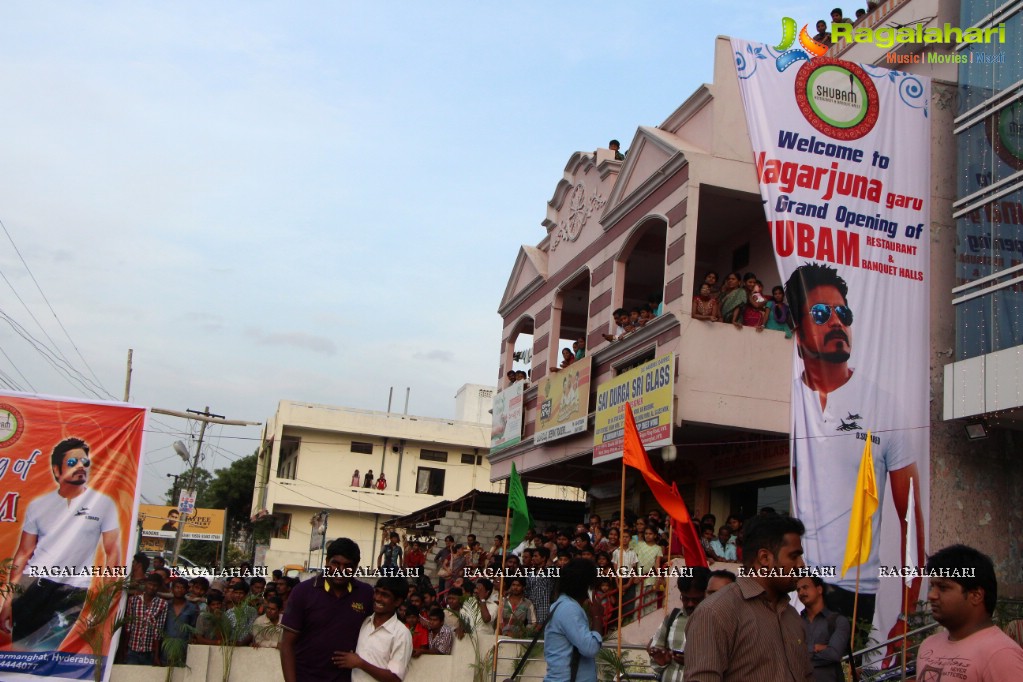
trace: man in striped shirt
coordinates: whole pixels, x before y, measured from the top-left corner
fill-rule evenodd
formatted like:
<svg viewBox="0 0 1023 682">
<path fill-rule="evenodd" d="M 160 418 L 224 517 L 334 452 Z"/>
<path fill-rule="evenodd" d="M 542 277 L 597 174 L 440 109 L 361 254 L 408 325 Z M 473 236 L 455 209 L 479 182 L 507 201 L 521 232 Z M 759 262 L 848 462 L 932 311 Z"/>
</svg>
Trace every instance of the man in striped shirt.
<svg viewBox="0 0 1023 682">
<path fill-rule="evenodd" d="M 673 609 L 659 627 L 647 649 L 650 658 L 651 666 L 661 682 L 683 682 L 683 673 L 686 623 L 698 605 L 704 601 L 711 571 L 705 567 L 697 566 L 692 568 L 692 576 L 680 576 L 677 581 L 682 607 Z"/>
<path fill-rule="evenodd" d="M 806 648 L 804 630 L 801 618 L 789 602 L 789 596 L 805 569 L 801 538 L 806 529 L 797 518 L 772 515 L 757 518 L 747 525 L 743 546 L 744 564 L 737 582 L 720 589 L 696 608 L 686 627 L 685 678 L 687 682 L 790 682 L 813 681 L 813 674 Z"/>
<path fill-rule="evenodd" d="M 555 586 L 555 578 L 544 575 L 539 575 L 528 578 L 525 591 L 525 595 L 534 606 L 538 623 L 545 622 L 550 607 Z M 549 556 L 549 550 L 545 547 L 541 547 L 534 550 L 532 567 L 538 571 L 546 567 Z"/>
</svg>

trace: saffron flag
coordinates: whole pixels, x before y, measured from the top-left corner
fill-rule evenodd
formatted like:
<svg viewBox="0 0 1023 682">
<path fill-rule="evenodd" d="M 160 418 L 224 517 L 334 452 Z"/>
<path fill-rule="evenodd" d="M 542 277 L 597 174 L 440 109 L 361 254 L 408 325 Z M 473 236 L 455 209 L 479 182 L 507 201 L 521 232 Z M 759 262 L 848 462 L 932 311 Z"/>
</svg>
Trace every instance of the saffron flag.
<svg viewBox="0 0 1023 682">
<path fill-rule="evenodd" d="M 917 567 L 919 560 L 917 553 L 917 540 L 915 527 L 916 523 L 914 489 L 914 481 L 911 476 L 907 504 L 906 521 L 905 558 L 904 567 L 908 568 Z M 907 574 L 905 580 L 906 586 L 911 586 L 914 578 Z"/>
<path fill-rule="evenodd" d="M 626 401 L 623 453 L 623 464 L 638 469 L 658 503 L 673 521 L 674 534 L 679 538 L 687 566 L 709 566 L 687 508 L 674 485 L 670 486 L 654 471 L 640 437 L 630 404 Z"/>
<path fill-rule="evenodd" d="M 527 507 L 526 498 L 519 475 L 513 461 L 508 490 L 508 507 L 512 513 L 511 527 L 509 532 L 508 545 L 509 549 L 514 548 L 523 541 L 527 532 L 534 524 Z"/>
<path fill-rule="evenodd" d="M 849 568 L 865 563 L 869 557 L 873 535 L 872 521 L 879 504 L 872 453 L 872 444 L 871 432 L 868 430 L 860 464 L 853 500 L 842 571 L 843 578 Z"/>
</svg>

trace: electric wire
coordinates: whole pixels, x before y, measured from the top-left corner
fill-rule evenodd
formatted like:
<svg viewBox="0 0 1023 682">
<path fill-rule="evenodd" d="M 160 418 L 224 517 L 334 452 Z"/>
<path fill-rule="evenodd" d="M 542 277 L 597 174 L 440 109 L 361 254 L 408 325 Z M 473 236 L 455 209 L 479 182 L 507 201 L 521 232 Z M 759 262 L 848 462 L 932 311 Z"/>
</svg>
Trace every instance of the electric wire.
<svg viewBox="0 0 1023 682">
<path fill-rule="evenodd" d="M 77 390 L 82 390 L 87 392 L 97 399 L 105 400 L 105 397 L 89 386 L 87 379 L 80 372 L 69 365 L 66 369 L 59 364 L 66 361 L 60 358 L 55 357 L 51 351 L 5 311 L 0 308 L 0 317 L 10 325 L 14 331 L 32 346 L 68 383 Z M 78 382 L 77 386 L 72 382 Z"/>
<path fill-rule="evenodd" d="M 8 388 L 14 391 L 22 392 L 22 389 L 15 383 L 0 369 L 0 381 Z"/>
<path fill-rule="evenodd" d="M 18 248 L 5 224 L 0 219 L 0 225 L 37 289 L 57 323 L 94 379 L 92 383 L 110 398 L 116 400 L 117 398 L 110 393 L 103 385 L 66 329 L 41 287 L 30 267 Z M 56 344 L 31 312 L 30 314 L 56 349 L 60 352 Z"/>
<path fill-rule="evenodd" d="M 51 346 L 46 348 L 55 353 L 64 364 L 70 367 L 71 363 L 63 353 L 49 334 L 36 317 L 27 304 L 1 269 L 0 276 L 7 284 L 16 298 L 22 305 L 27 313 L 49 342 Z"/>
<path fill-rule="evenodd" d="M 18 374 L 24 381 L 28 385 L 32 392 L 37 393 L 39 392 L 36 389 L 8 355 L 1 345 L 0 347 L 0 351 L 7 360 Z"/>
</svg>

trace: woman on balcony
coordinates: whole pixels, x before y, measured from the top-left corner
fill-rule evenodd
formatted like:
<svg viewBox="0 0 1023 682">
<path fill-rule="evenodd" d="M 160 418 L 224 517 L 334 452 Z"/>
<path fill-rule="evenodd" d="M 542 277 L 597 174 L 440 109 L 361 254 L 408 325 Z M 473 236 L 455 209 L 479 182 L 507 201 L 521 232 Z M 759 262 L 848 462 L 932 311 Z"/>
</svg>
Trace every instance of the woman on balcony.
<svg viewBox="0 0 1023 682">
<path fill-rule="evenodd" d="M 700 288 L 699 294 L 693 297 L 692 315 L 693 319 L 715 322 L 722 320 L 718 301 L 712 294 L 710 285 L 704 282 Z"/>
<path fill-rule="evenodd" d="M 736 328 L 741 329 L 743 325 L 742 314 L 748 299 L 747 291 L 742 285 L 741 273 L 733 272 L 726 277 L 720 296 L 720 308 L 722 321 L 733 324 Z"/>
<path fill-rule="evenodd" d="M 766 320 L 766 312 L 767 300 L 762 294 L 763 287 L 762 283 L 749 273 L 747 277 L 752 279 L 752 284 L 749 278 L 746 283 L 747 293 L 749 300 L 743 311 L 743 325 L 749 327 L 753 327 L 762 332 Z"/>
<path fill-rule="evenodd" d="M 786 338 L 791 338 L 793 334 L 793 329 L 790 311 L 784 300 L 784 289 L 780 286 L 775 286 L 772 291 L 772 300 L 768 302 L 767 313 L 767 319 L 765 323 L 765 328 L 773 330 L 783 331 L 786 335 Z"/>
</svg>

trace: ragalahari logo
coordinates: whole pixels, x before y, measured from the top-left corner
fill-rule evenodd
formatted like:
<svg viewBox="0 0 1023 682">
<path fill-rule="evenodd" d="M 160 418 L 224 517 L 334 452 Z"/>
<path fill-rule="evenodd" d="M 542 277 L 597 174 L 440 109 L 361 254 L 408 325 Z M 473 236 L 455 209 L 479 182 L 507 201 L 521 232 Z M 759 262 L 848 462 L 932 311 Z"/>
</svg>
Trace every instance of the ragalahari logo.
<svg viewBox="0 0 1023 682">
<path fill-rule="evenodd" d="M 798 33 L 799 48 L 791 49 L 797 38 L 797 24 L 795 20 L 789 17 L 782 17 L 782 40 L 774 49 L 781 53 L 776 59 L 776 66 L 779 71 L 784 71 L 790 66 L 800 61 L 808 61 L 824 55 L 830 47 L 809 36 L 806 23 Z"/>
<path fill-rule="evenodd" d="M 870 132 L 878 118 L 879 106 L 877 91 L 869 76 L 856 64 L 825 55 L 830 47 L 810 37 L 806 24 L 798 32 L 795 20 L 789 17 L 782 17 L 782 42 L 773 48 L 777 71 L 783 72 L 795 63 L 803 62 L 795 78 L 795 99 L 800 112 L 815 129 L 831 138 L 846 141 L 858 139 Z M 799 47 L 793 47 L 798 36 Z"/>
<path fill-rule="evenodd" d="M 856 26 L 848 22 L 831 23 L 830 41 L 834 44 L 870 44 L 884 50 L 903 45 L 913 45 L 924 46 L 938 44 L 950 45 L 1006 43 L 1006 30 L 1004 22 L 987 28 L 976 27 L 963 29 L 947 23 L 940 26 L 925 26 L 936 17 L 928 17 L 902 26 Z M 830 47 L 810 37 L 807 24 L 798 33 L 798 47 L 791 49 L 797 40 L 796 21 L 789 17 L 782 17 L 782 42 L 773 48 L 781 53 L 776 60 L 777 69 L 782 72 L 797 61 L 809 61 L 824 56 Z M 890 52 L 885 55 L 887 63 L 907 64 L 912 63 L 1005 63 L 1005 52 L 996 54 L 973 50 L 969 51 L 964 50 L 950 54 L 932 50 L 925 53 L 919 52 L 904 53 Z"/>
</svg>

